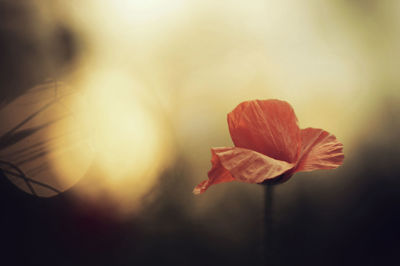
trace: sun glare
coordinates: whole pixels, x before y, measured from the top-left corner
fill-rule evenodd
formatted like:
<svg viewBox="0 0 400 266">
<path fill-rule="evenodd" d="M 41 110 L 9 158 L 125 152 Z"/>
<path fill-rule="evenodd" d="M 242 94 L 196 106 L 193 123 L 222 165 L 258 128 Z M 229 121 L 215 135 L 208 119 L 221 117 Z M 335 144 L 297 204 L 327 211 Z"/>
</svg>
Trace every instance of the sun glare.
<svg viewBox="0 0 400 266">
<path fill-rule="evenodd" d="M 91 139 L 95 155 L 95 169 L 92 173 L 88 172 L 88 178 L 96 183 L 81 187 L 81 189 L 90 191 L 94 198 L 99 198 L 104 192 L 113 198 L 122 208 L 122 213 L 136 208 L 140 205 L 140 199 L 156 182 L 162 171 L 170 163 L 173 156 L 169 147 L 169 133 L 157 109 L 151 108 L 146 103 L 146 89 L 134 81 L 131 76 L 119 69 L 104 69 L 90 72 L 84 75 L 85 79 L 80 82 L 80 86 L 84 91 L 86 106 L 80 109 L 80 116 L 91 133 Z"/>
<path fill-rule="evenodd" d="M 94 74 L 88 85 L 89 107 L 85 115 L 94 129 L 94 144 L 102 165 L 111 179 L 116 180 L 130 175 L 140 176 L 159 167 L 158 159 L 162 158 L 163 148 L 163 138 L 164 131 L 161 126 L 162 124 L 151 111 L 147 109 L 143 102 L 143 88 L 136 84 L 127 76 L 121 73 L 112 71 L 102 74 Z"/>
</svg>

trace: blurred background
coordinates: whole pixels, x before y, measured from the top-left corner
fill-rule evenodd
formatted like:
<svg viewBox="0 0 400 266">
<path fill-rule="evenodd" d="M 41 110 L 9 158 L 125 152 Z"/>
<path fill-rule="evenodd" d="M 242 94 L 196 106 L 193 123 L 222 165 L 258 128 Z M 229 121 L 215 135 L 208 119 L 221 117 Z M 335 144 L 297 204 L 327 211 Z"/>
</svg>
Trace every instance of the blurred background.
<svg viewBox="0 0 400 266">
<path fill-rule="evenodd" d="M 214 186 L 201 196 L 194 196 L 191 189 L 205 178 L 210 167 L 210 147 L 232 146 L 225 115 L 243 100 L 276 98 L 290 102 L 296 112 L 301 128 L 310 127 L 322 128 L 334 134 L 344 144 L 345 162 L 338 170 L 297 174 L 287 182 L 276 186 L 273 210 L 273 265 L 399 265 L 400 240 L 400 176 L 397 169 L 400 158 L 400 74 L 400 1 L 340 0 L 323 1 L 309 0 L 195 1 L 173 0 L 130 1 L 126 0 L 44 1 L 0 0 L 0 224 L 2 265 L 262 265 L 260 250 L 263 213 L 263 190 L 261 186 L 234 182 Z"/>
</svg>

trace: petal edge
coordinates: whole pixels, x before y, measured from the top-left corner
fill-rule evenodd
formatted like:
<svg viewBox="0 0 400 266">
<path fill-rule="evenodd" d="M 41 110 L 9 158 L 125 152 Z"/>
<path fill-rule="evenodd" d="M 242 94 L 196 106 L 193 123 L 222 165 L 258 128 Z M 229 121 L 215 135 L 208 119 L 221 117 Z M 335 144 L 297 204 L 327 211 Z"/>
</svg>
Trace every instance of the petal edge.
<svg viewBox="0 0 400 266">
<path fill-rule="evenodd" d="M 208 179 L 203 181 L 196 186 L 193 190 L 193 194 L 198 195 L 203 193 L 212 185 L 213 185 L 225 182 L 230 182 L 235 180 L 229 172 L 222 165 L 219 158 L 216 153 L 216 150 L 222 151 L 230 148 L 213 148 L 211 149 L 212 157 L 211 159 L 212 167 L 208 173 Z"/>
<path fill-rule="evenodd" d="M 343 144 L 338 141 L 335 136 L 321 129 L 311 128 L 301 129 L 302 143 L 302 148 L 297 166 L 295 172 L 306 171 L 311 171 L 321 169 L 333 169 L 339 167 L 343 163 L 344 157 L 343 148 Z"/>
</svg>

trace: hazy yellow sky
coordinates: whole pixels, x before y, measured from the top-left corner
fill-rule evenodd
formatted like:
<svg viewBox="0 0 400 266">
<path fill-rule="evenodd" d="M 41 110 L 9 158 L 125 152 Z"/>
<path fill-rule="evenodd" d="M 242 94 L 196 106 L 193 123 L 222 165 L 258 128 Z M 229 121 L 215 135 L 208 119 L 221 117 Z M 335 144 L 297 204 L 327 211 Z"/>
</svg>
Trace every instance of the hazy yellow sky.
<svg viewBox="0 0 400 266">
<path fill-rule="evenodd" d="M 118 180 L 147 179 L 149 188 L 163 170 L 173 165 L 177 154 L 183 154 L 193 170 L 193 182 L 203 179 L 209 167 L 209 147 L 231 145 L 225 117 L 236 105 L 245 100 L 277 98 L 289 101 L 296 111 L 301 126 L 322 128 L 336 135 L 344 144 L 346 155 L 362 143 L 365 132 L 379 126 L 380 121 L 373 120 L 386 97 L 399 99 L 397 70 L 398 62 L 392 52 L 399 44 L 400 24 L 397 17 L 400 4 L 395 1 L 382 1 L 366 5 L 337 0 L 328 2 L 287 0 L 281 1 L 264 0 L 242 1 L 188 1 L 178 0 L 126 1 L 122 0 L 112 1 L 87 0 L 83 1 L 60 1 L 44 13 L 70 26 L 78 36 L 81 51 L 73 69 L 64 79 L 67 83 L 81 91 L 82 98 L 87 104 L 85 108 L 79 108 L 79 114 L 94 131 L 93 141 L 97 156 L 106 176 L 112 176 Z M 123 197 L 140 193 L 129 187 L 139 187 L 132 181 L 122 181 L 117 187 L 125 187 L 127 193 L 117 193 Z"/>
</svg>

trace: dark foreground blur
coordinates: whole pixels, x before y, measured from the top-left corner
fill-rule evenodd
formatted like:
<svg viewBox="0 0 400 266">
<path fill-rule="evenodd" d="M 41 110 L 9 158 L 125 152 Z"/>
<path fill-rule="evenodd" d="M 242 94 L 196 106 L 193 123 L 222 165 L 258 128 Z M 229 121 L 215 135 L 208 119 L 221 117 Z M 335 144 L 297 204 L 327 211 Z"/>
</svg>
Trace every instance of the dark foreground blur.
<svg viewBox="0 0 400 266">
<path fill-rule="evenodd" d="M 113 216 L 113 207 L 105 195 L 100 203 L 82 195 L 78 198 L 70 196 L 75 193 L 74 188 L 53 198 L 38 198 L 21 191 L 0 172 L 0 265 L 97 265 L 258 265 L 260 261 L 259 247 L 260 243 L 263 193 L 261 186 L 236 183 L 215 186 L 200 197 L 191 194 L 194 184 L 192 176 L 193 172 L 187 164 L 183 155 L 178 154 L 177 164 L 163 174 L 151 197 L 145 201 L 141 210 L 120 220 Z M 288 182 L 276 187 L 274 207 L 275 211 L 273 265 L 400 265 L 400 211 L 400 175 L 398 169 L 400 157 L 400 146 L 398 140 L 400 133 L 399 103 L 395 98 L 383 97 L 375 101 L 379 111 L 371 119 L 371 128 L 366 128 L 358 150 L 345 149 L 345 164 L 337 170 L 298 174 Z M 31 28 L 41 21 L 30 12 L 30 6 L 20 1 L 0 1 L 0 50 L 1 54 L 0 75 L 0 108 L 36 84 L 61 75 L 73 60 L 76 53 L 71 32 L 56 23 L 45 32 L 39 35 Z M 382 83 L 378 89 L 396 91 L 396 83 Z M 216 199 L 211 205 L 208 196 Z"/>
<path fill-rule="evenodd" d="M 2 239 L 1 258 L 5 265 L 256 265 L 259 261 L 259 245 L 262 187 L 239 184 L 227 185 L 230 192 L 199 218 L 190 213 L 191 208 L 195 213 L 196 201 L 203 200 L 190 194 L 193 185 L 185 181 L 186 169 L 179 169 L 164 176 L 159 187 L 161 193 L 143 211 L 123 222 L 113 220 L 107 201 L 101 206 L 96 206 L 84 201 L 75 202 L 67 198 L 69 192 L 51 199 L 35 198 L 19 190 L 2 176 L 0 186 L 2 218 L 0 223 Z M 331 173 L 319 172 L 309 175 L 300 173 L 287 183 L 277 187 L 275 201 L 274 260 L 277 265 L 398 265 L 400 261 L 398 256 L 400 231 L 399 227 L 400 217 L 398 210 L 400 203 L 400 177 L 396 170 L 400 151 L 392 142 L 400 132 L 389 125 L 382 128 L 389 137 L 383 141 L 377 136 L 369 136 L 369 144 L 356 154 L 352 154 L 341 169 Z M 395 107 L 388 106 L 386 115 L 395 115 Z M 241 196 L 240 186 L 245 186 L 252 195 L 247 193 Z M 330 182 L 322 182 L 328 177 Z"/>
</svg>

